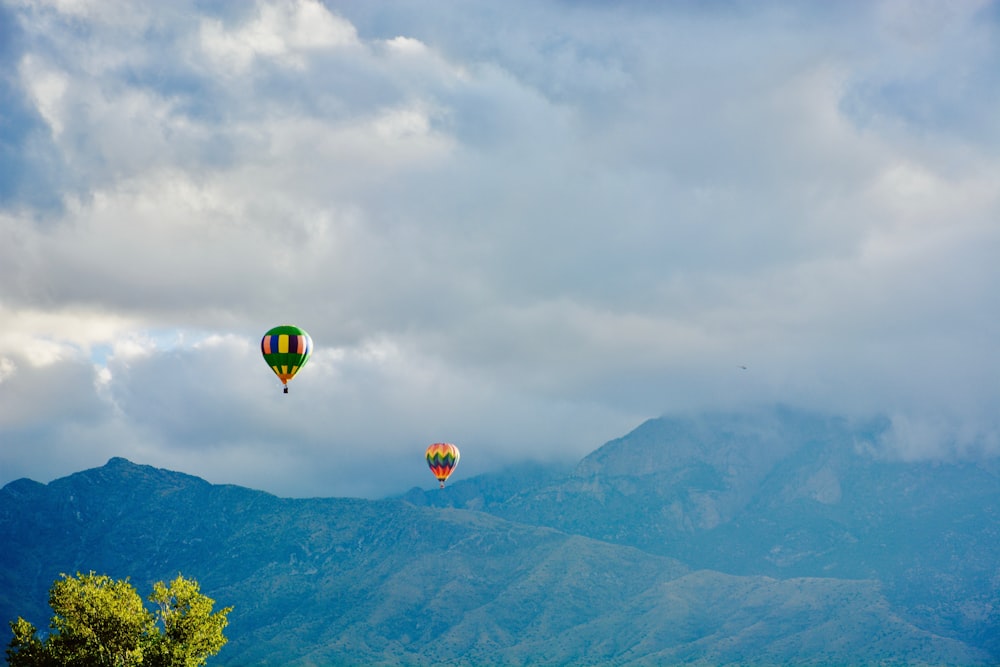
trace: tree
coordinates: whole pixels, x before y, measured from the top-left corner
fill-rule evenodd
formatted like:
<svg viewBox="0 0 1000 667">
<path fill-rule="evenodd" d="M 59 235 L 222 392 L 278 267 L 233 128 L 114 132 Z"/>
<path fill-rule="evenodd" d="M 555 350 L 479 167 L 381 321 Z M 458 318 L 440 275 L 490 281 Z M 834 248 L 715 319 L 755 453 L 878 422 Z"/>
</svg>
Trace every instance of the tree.
<svg viewBox="0 0 1000 667">
<path fill-rule="evenodd" d="M 158 606 L 157 615 L 164 629 L 152 647 L 149 660 L 145 664 L 155 665 L 159 667 L 196 667 L 205 663 L 208 657 L 216 654 L 227 642 L 222 632 L 229 622 L 227 618 L 232 606 L 212 614 L 214 600 L 200 593 L 199 583 L 179 576 L 167 586 L 157 581 L 149 600 Z"/>
<path fill-rule="evenodd" d="M 43 639 L 39 639 L 36 628 L 22 617 L 10 623 L 14 635 L 7 649 L 8 664 L 12 667 L 60 667 L 66 665 L 92 665 L 96 667 L 198 667 L 219 651 L 227 641 L 223 634 L 231 607 L 212 613 L 214 601 L 200 593 L 198 582 L 179 576 L 168 585 L 158 581 L 149 599 L 156 607 L 156 614 L 151 613 L 128 580 L 115 581 L 108 576 L 91 573 L 74 577 L 63 574 L 50 590 L 49 603 L 55 613 L 50 622 L 51 632 Z"/>
</svg>

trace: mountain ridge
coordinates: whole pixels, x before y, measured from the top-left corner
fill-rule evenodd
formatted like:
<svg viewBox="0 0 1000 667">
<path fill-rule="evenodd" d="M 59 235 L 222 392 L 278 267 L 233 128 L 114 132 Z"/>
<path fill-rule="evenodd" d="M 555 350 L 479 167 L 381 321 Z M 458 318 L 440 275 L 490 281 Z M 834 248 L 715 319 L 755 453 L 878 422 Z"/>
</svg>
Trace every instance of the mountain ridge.
<svg viewBox="0 0 1000 667">
<path fill-rule="evenodd" d="M 853 437 L 875 432 L 796 416 L 797 426 L 780 417 L 691 426 L 647 422 L 634 441 L 629 434 L 606 444 L 569 471 L 539 466 L 517 476 L 489 475 L 383 500 L 286 498 L 113 458 L 105 465 L 44 484 L 19 479 L 0 489 L 0 539 L 10 547 L 0 553 L 0 615 L 24 615 L 43 628 L 47 621 L 46 592 L 58 573 L 93 570 L 131 580 L 140 590 L 179 573 L 196 578 L 218 604 L 233 605 L 228 645 L 212 664 L 454 664 L 936 664 L 981 665 L 996 664 L 997 595 L 996 478 L 962 465 L 947 467 L 938 494 L 925 497 L 928 467 L 861 459 Z M 936 516 L 950 536 L 939 545 L 943 554 L 907 561 L 908 576 L 890 578 L 883 571 L 914 550 L 858 568 L 876 577 L 832 577 L 843 554 L 879 553 L 870 540 L 911 537 L 885 531 L 891 513 L 905 507 L 916 521 Z M 779 453 L 748 463 L 757 492 L 739 473 L 747 457 L 725 451 L 772 442 Z M 855 495 L 901 490 L 909 493 L 859 519 L 854 512 L 871 500 Z M 689 436 L 700 440 L 682 445 L 691 456 L 654 461 L 648 457 Z M 643 475 L 630 475 L 625 450 L 647 459 Z M 918 585 L 921 577 L 943 587 L 942 596 L 930 599 Z M 956 549 L 966 549 L 969 562 L 964 568 L 946 567 Z M 611 476 L 602 459 L 619 466 Z M 773 425 L 787 424 L 775 440 Z"/>
<path fill-rule="evenodd" d="M 491 495 L 491 480 L 463 480 L 455 483 L 455 494 L 448 498 L 414 490 L 404 495 L 410 502 L 469 507 L 537 525 L 545 525 L 681 560 L 692 566 L 735 574 L 779 577 L 828 577 L 881 580 L 890 599 L 908 619 L 949 637 L 972 637 L 992 654 L 1000 653 L 1000 480 L 997 461 L 900 461 L 879 449 L 890 423 L 885 419 L 855 421 L 780 408 L 761 412 L 654 418 L 592 452 L 567 476 L 500 496 Z"/>
</svg>

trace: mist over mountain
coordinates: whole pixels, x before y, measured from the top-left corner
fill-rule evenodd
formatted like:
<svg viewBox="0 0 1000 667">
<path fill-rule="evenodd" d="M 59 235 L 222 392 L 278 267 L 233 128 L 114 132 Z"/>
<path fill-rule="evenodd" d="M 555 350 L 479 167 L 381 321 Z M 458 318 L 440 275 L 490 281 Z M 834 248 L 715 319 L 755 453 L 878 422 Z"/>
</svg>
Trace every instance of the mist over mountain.
<svg viewBox="0 0 1000 667">
<path fill-rule="evenodd" d="M 859 424 L 783 410 L 753 415 L 712 415 L 688 419 L 654 419 L 585 457 L 572 471 L 535 465 L 378 501 L 347 499 L 288 499 L 112 458 L 107 465 L 44 484 L 20 479 L 0 489 L 0 612 L 5 621 L 23 615 L 41 628 L 48 623 L 47 591 L 60 572 L 94 571 L 131 580 L 144 595 L 152 583 L 184 573 L 221 605 L 233 605 L 227 644 L 212 665 L 436 664 L 995 664 L 1000 658 L 1000 520 L 1000 483 L 994 463 L 906 463 L 881 457 L 876 446 L 885 423 Z"/>
</svg>

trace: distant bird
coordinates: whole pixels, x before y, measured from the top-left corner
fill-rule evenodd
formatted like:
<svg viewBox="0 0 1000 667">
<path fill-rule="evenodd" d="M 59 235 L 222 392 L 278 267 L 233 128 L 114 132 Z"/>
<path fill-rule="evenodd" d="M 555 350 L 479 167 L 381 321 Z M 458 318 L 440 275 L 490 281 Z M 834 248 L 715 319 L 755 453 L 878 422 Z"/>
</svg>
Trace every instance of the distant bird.
<svg viewBox="0 0 1000 667">
<path fill-rule="evenodd" d="M 747 370 L 747 366 L 743 365 L 742 365 L 739 367 L 743 370 Z"/>
</svg>

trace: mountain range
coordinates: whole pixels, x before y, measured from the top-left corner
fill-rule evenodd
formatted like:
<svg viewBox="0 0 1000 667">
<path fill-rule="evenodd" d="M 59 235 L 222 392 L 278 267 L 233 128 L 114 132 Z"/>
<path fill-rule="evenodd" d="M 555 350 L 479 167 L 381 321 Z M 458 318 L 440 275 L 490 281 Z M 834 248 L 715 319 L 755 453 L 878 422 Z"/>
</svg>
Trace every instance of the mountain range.
<svg viewBox="0 0 1000 667">
<path fill-rule="evenodd" d="M 571 469 L 529 465 L 381 500 L 331 498 L 290 499 L 129 462 L 124 458 L 44 484 L 22 478 L 0 489 L 0 616 L 9 621 L 21 615 L 44 629 L 48 622 L 47 591 L 59 574 L 93 571 L 131 580 L 141 593 L 181 572 L 221 605 L 232 605 L 227 644 L 211 664 L 224 665 L 920 665 L 1000 665 L 1000 467 L 996 460 L 905 462 L 886 455 L 879 443 L 889 424 L 884 420 L 860 422 L 778 408 L 761 412 L 653 419 L 588 455 Z"/>
</svg>

